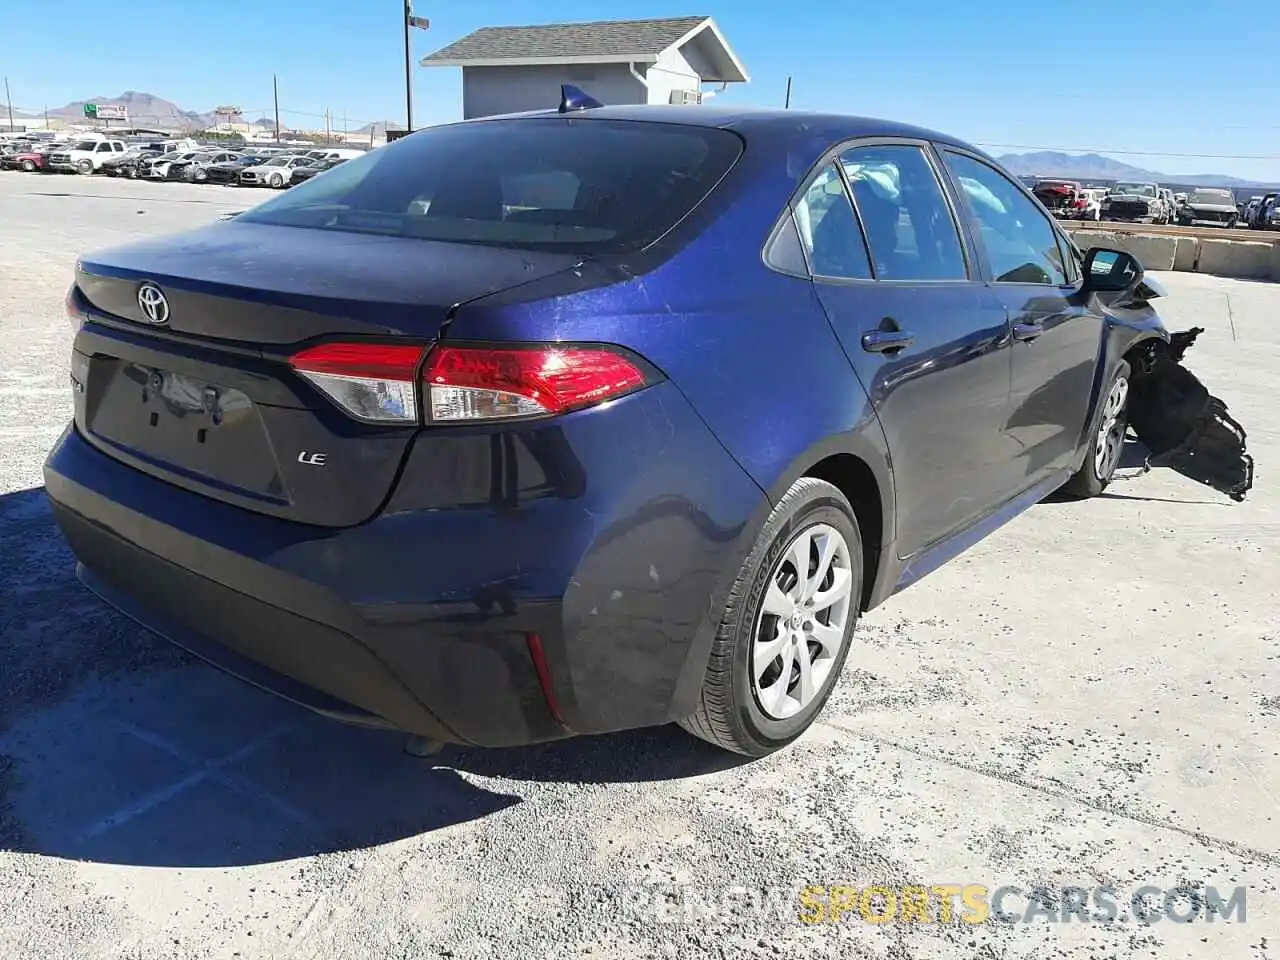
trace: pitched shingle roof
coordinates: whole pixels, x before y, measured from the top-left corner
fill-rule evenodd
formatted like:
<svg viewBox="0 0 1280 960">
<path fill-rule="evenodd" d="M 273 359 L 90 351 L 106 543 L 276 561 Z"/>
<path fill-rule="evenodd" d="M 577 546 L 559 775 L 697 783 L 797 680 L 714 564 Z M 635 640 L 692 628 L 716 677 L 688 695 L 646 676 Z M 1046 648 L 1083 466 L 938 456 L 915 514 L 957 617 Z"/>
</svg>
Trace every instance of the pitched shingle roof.
<svg viewBox="0 0 1280 960">
<path fill-rule="evenodd" d="M 652 58 L 710 18 L 703 16 L 662 19 L 558 24 L 516 27 L 490 27 L 479 29 L 422 59 L 423 64 L 443 62 L 454 64 L 470 61 L 529 60 L 571 58 Z"/>
</svg>

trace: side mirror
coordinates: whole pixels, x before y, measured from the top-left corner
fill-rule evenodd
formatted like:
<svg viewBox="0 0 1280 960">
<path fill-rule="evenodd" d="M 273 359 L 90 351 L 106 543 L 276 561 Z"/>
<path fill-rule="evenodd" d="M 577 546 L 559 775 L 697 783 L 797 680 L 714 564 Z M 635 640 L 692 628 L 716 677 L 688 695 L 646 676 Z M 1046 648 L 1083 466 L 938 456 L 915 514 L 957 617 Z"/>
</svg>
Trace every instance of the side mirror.
<svg viewBox="0 0 1280 960">
<path fill-rule="evenodd" d="M 1143 301 L 1164 295 L 1162 289 L 1154 280 L 1148 281 L 1140 262 L 1133 255 L 1123 251 L 1096 247 L 1088 250 L 1085 256 L 1083 265 L 1084 287 L 1090 292 L 1120 294 L 1112 301 L 1117 305 L 1132 300 Z"/>
</svg>

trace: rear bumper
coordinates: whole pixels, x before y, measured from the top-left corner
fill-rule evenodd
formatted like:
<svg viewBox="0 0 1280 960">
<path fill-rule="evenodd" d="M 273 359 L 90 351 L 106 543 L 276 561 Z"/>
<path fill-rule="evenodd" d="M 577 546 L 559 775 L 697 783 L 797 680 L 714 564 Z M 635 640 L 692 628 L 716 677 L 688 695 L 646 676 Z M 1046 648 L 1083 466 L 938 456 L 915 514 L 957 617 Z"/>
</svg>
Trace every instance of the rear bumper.
<svg viewBox="0 0 1280 960">
<path fill-rule="evenodd" d="M 513 474 L 517 461 L 506 435 L 423 434 L 408 453 L 401 480 L 380 518 L 358 527 L 333 529 L 304 526 L 213 501 L 151 477 L 102 454 L 70 427 L 48 457 L 44 476 L 56 519 L 73 551 L 86 585 L 137 621 L 239 677 L 319 712 L 351 722 L 396 728 L 450 742 L 502 746 L 665 723 L 691 713 L 725 595 L 754 535 L 764 495 L 723 451 L 671 384 L 662 384 L 604 410 L 586 411 L 514 438 L 545 461 L 559 463 L 536 483 Z M 543 664 L 531 654 L 530 635 L 537 635 Z"/>
</svg>

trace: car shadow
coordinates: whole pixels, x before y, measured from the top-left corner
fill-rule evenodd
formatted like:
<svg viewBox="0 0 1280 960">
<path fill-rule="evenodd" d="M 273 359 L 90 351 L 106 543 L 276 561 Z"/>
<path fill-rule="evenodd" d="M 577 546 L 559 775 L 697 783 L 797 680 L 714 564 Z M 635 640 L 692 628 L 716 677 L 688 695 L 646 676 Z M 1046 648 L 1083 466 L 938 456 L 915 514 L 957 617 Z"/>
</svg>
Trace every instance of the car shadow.
<svg viewBox="0 0 1280 960">
<path fill-rule="evenodd" d="M 409 757 L 398 734 L 342 726 L 234 680 L 132 623 L 98 600 L 75 579 L 73 559 L 55 526 L 42 488 L 0 496 L 0 555 L 10 561 L 0 568 L 0 634 L 6 649 L 0 679 L 0 848 L 105 864 L 182 867 L 249 865 L 366 848 L 485 818 L 520 803 L 533 781 L 623 783 L 690 777 L 733 766 L 736 759 L 671 727 L 568 740 L 518 749 L 485 750 L 448 747 L 434 758 Z"/>
</svg>

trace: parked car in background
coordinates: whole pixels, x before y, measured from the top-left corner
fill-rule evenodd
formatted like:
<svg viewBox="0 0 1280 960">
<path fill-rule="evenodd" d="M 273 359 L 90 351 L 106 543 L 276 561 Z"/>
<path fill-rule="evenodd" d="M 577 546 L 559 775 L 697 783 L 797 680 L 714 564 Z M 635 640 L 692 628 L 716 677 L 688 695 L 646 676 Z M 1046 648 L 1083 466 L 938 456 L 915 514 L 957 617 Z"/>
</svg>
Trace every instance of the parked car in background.
<svg viewBox="0 0 1280 960">
<path fill-rule="evenodd" d="M 1259 198 L 1250 215 L 1248 225 L 1251 229 L 1266 230 L 1280 228 L 1280 213 L 1277 213 L 1277 200 L 1280 195 L 1274 192 L 1266 194 Z"/>
<path fill-rule="evenodd" d="M 1109 188 L 1101 201 L 1101 219 L 1113 221 L 1144 222 L 1159 224 L 1168 223 L 1172 213 L 1161 196 L 1160 187 L 1154 183 L 1120 182 Z"/>
<path fill-rule="evenodd" d="M 1059 218 L 1074 218 L 1077 202 L 1083 195 L 1083 186 L 1076 181 L 1053 179 L 1039 179 L 1034 184 L 1033 193 L 1049 211 Z"/>
<path fill-rule="evenodd" d="M 247 186 L 269 186 L 280 190 L 289 185 L 296 169 L 310 165 L 314 160 L 306 156 L 294 156 L 276 156 L 270 158 L 262 164 L 249 167 L 242 171 L 240 177 L 241 184 Z"/>
<path fill-rule="evenodd" d="M 321 149 L 306 151 L 305 155 L 309 158 L 316 160 L 353 159 L 363 155 L 366 151 L 348 148 L 321 148 Z"/>
<path fill-rule="evenodd" d="M 122 140 L 94 138 L 75 141 L 63 149 L 54 152 L 49 155 L 49 165 L 52 170 L 63 172 L 73 172 L 81 174 L 88 174 L 98 171 L 107 159 L 124 154 L 127 148 Z"/>
<path fill-rule="evenodd" d="M 310 179 L 318 174 L 348 162 L 346 158 L 332 158 L 314 162 L 310 164 L 296 168 L 293 172 L 293 176 L 290 185 L 295 185 Z"/>
<path fill-rule="evenodd" d="M 171 164 L 166 175 L 167 180 L 180 179 L 192 182 L 205 182 L 208 178 L 208 170 L 214 164 L 230 162 L 239 158 L 240 154 L 233 151 L 221 150 L 199 153 L 188 159 Z"/>
<path fill-rule="evenodd" d="M 226 184 L 240 184 L 240 172 L 250 167 L 262 164 L 269 158 L 265 156 L 251 155 L 244 155 L 237 158 L 208 166 L 205 172 L 207 181 L 211 183 Z"/>
<path fill-rule="evenodd" d="M 204 152 L 199 150 L 190 150 L 179 152 L 170 152 L 158 155 L 145 160 L 139 165 L 139 175 L 147 179 L 162 180 L 168 179 L 168 173 L 171 166 L 176 163 L 180 164 L 188 161 Z"/>
<path fill-rule="evenodd" d="M 631 106 L 528 114 L 427 127 L 218 223 L 81 256 L 65 303 L 76 335 L 70 357 L 74 416 L 44 464 L 45 489 L 85 585 L 132 618 L 234 674 L 329 716 L 449 742 L 496 747 L 671 723 L 737 754 L 763 756 L 790 744 L 814 722 L 840 675 L 860 617 L 1057 489 L 1077 498 L 1099 495 L 1114 475 L 1128 427 L 1186 438 L 1202 410 L 1163 405 L 1161 385 L 1187 344 L 1166 332 L 1153 305 L 1160 287 L 1127 252 L 1079 248 L 1027 190 L 990 156 L 945 134 L 875 120 L 736 107 L 690 111 Z M 1222 445 L 1207 459 L 1244 475 L 1246 454 Z M 1252 476 L 1215 481 L 1242 498 Z M 243 173 L 282 173 L 275 161 Z"/>
<path fill-rule="evenodd" d="M 1230 228 L 1235 226 L 1239 217 L 1239 212 L 1232 190 L 1221 188 L 1198 188 L 1191 192 L 1186 201 L 1179 210 L 1177 216 L 1177 224 L 1185 226 L 1191 226 L 1197 224 L 1211 224 Z"/>
<path fill-rule="evenodd" d="M 127 177 L 136 176 L 137 170 L 137 164 L 140 159 L 160 156 L 164 151 L 164 144 L 152 142 L 132 145 L 123 153 L 116 155 L 104 161 L 100 168 L 100 172 L 110 177 Z"/>
<path fill-rule="evenodd" d="M 56 141 L 17 151 L 0 159 L 0 165 L 7 169 L 14 169 L 29 172 L 50 172 L 49 159 L 51 153 L 65 149 L 69 145 L 64 142 Z"/>
</svg>

